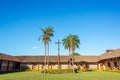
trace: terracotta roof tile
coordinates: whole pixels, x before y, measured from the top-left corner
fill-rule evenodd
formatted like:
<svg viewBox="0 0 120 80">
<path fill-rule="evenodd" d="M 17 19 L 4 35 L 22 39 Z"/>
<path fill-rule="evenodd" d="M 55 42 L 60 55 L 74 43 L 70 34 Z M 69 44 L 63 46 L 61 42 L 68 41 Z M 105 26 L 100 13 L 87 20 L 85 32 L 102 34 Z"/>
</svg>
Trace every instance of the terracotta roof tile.
<svg viewBox="0 0 120 80">
<path fill-rule="evenodd" d="M 74 59 L 75 57 L 75 62 L 98 62 L 99 58 L 98 56 L 75 56 Z"/>
<path fill-rule="evenodd" d="M 14 61 L 18 61 L 20 60 L 15 57 L 10 55 L 9 55 L 1 53 L 0 54 L 0 60 L 5 60 Z"/>
<path fill-rule="evenodd" d="M 120 57 L 120 49 L 116 49 L 116 50 L 107 51 L 107 52 L 101 55 L 100 56 L 100 60 L 105 59 L 117 57 Z"/>
<path fill-rule="evenodd" d="M 46 57 L 43 56 L 17 56 L 18 60 L 19 59 L 23 62 L 32 62 L 30 63 L 35 62 L 44 62 L 44 58 Z M 97 62 L 98 61 L 98 57 L 96 56 L 74 56 L 74 62 L 81 62 L 83 61 L 88 62 Z M 60 62 L 67 62 L 71 59 L 70 58 L 69 56 L 60 56 Z M 49 62 L 58 62 L 58 56 L 49 56 Z"/>
</svg>

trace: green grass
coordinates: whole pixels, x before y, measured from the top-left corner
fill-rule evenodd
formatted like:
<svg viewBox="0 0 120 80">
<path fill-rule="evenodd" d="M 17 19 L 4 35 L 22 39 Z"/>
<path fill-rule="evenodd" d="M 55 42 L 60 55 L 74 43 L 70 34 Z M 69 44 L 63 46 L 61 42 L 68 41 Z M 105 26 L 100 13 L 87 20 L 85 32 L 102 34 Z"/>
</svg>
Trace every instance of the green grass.
<svg viewBox="0 0 120 80">
<path fill-rule="evenodd" d="M 40 72 L 34 71 L 29 71 L 25 72 L 20 72 L 14 73 L 4 74 L 0 74 L 0 80 L 120 80 L 120 73 L 114 72 L 95 71 L 89 72 L 80 72 L 75 74 L 71 73 L 67 74 L 41 74 Z"/>
</svg>

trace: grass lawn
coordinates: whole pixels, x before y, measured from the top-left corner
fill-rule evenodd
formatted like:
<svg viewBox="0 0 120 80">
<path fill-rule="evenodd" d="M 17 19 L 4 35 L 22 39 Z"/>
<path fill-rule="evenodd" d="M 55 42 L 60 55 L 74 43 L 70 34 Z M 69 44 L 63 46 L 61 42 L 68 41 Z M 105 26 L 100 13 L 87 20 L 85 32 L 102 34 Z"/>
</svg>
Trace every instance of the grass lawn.
<svg viewBox="0 0 120 80">
<path fill-rule="evenodd" d="M 34 72 L 30 71 L 27 71 L 29 72 L 20 72 L 14 73 L 4 74 L 0 74 L 0 80 L 120 80 L 120 73 L 114 72 L 104 72 L 100 71 L 86 72 L 80 72 L 75 74 L 71 73 L 67 74 L 40 74 L 42 73 L 35 71 L 37 72 L 32 71 Z"/>
</svg>

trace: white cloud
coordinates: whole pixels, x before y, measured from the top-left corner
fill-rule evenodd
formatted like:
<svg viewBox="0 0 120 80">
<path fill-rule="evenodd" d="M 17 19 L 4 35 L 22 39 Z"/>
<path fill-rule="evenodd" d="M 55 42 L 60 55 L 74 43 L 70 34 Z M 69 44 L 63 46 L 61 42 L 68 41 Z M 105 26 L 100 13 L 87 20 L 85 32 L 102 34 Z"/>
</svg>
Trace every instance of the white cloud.
<svg viewBox="0 0 120 80">
<path fill-rule="evenodd" d="M 33 49 L 37 49 L 39 47 L 37 46 L 33 46 Z"/>
</svg>

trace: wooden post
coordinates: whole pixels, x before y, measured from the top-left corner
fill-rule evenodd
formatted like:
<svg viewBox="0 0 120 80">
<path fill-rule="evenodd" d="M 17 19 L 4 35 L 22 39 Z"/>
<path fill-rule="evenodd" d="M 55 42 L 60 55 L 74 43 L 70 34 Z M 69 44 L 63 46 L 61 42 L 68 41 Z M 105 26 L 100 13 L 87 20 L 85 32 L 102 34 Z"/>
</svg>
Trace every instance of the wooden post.
<svg viewBox="0 0 120 80">
<path fill-rule="evenodd" d="M 11 61 L 8 61 L 7 66 L 7 70 L 6 71 L 10 70 L 9 69 L 9 62 Z"/>
<path fill-rule="evenodd" d="M 15 68 L 16 62 L 13 62 L 13 70 L 15 70 Z"/>
<path fill-rule="evenodd" d="M 1 72 L 2 64 L 2 60 L 0 60 L 0 70 Z"/>
</svg>

